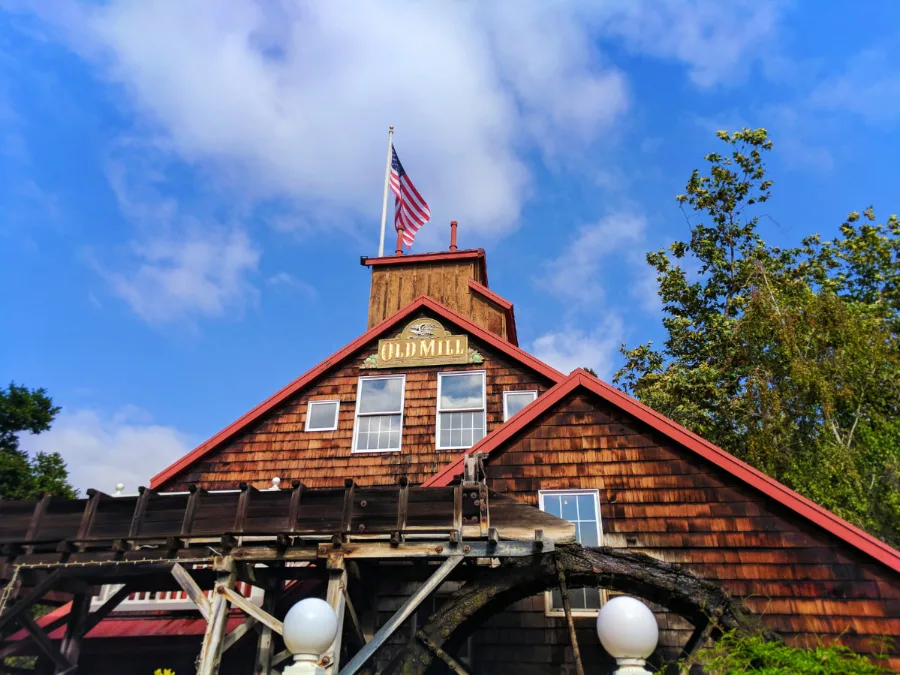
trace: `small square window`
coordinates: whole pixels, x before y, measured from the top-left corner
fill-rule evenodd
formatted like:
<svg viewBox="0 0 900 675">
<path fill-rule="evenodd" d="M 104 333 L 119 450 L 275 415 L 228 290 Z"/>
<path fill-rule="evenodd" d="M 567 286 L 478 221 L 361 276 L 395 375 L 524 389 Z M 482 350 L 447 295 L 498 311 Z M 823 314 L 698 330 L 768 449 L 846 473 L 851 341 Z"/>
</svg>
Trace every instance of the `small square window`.
<svg viewBox="0 0 900 675">
<path fill-rule="evenodd" d="M 504 409 L 504 422 L 516 414 L 537 398 L 537 391 L 505 391 L 503 395 Z"/>
<path fill-rule="evenodd" d="M 305 431 L 332 431 L 337 429 L 339 406 L 339 401 L 309 401 L 307 410 Z"/>
</svg>

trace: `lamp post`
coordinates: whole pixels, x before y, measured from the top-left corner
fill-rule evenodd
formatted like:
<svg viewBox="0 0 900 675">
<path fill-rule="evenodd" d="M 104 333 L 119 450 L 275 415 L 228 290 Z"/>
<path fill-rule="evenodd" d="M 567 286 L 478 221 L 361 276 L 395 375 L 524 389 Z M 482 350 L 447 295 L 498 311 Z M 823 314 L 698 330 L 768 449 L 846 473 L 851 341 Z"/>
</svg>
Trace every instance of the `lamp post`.
<svg viewBox="0 0 900 675">
<path fill-rule="evenodd" d="M 331 606 L 323 600 L 316 598 L 306 598 L 293 606 L 288 612 L 283 623 L 283 637 L 286 647 L 294 654 L 293 663 L 284 669 L 284 675 L 324 675 L 325 671 L 317 665 L 321 656 L 334 642 L 338 629 L 337 617 Z"/>
<path fill-rule="evenodd" d="M 644 668 L 646 660 L 656 648 L 659 636 L 657 621 L 651 610 L 642 602 L 634 598 L 626 596 L 617 596 L 605 603 L 598 614 L 597 623 L 597 634 L 605 650 L 616 659 L 618 666 L 616 675 L 644 675 L 650 672 Z"/>
</svg>

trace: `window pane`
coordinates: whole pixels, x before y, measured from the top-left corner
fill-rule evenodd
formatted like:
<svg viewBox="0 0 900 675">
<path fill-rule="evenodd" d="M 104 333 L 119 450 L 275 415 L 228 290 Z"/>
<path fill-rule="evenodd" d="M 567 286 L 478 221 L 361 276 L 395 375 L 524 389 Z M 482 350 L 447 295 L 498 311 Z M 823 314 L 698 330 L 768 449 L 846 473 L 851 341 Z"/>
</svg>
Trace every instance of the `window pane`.
<svg viewBox="0 0 900 675">
<path fill-rule="evenodd" d="M 545 494 L 543 500 L 544 507 L 543 510 L 548 513 L 555 516 L 560 517 L 561 513 L 560 508 L 560 497 L 556 495 Z"/>
<path fill-rule="evenodd" d="M 552 608 L 557 609 L 563 608 L 561 596 L 561 592 L 558 590 L 553 590 L 551 593 L 551 604 Z"/>
<path fill-rule="evenodd" d="M 577 501 L 574 495 L 561 495 L 562 509 L 561 517 L 566 520 L 573 521 L 578 521 Z"/>
<path fill-rule="evenodd" d="M 440 447 L 448 447 L 451 445 L 450 440 L 450 429 L 445 427 L 440 430 Z"/>
<path fill-rule="evenodd" d="M 438 407 L 443 410 L 483 408 L 483 373 L 474 374 L 440 375 L 440 381 L 441 395 Z"/>
<path fill-rule="evenodd" d="M 359 413 L 396 413 L 401 412 L 401 405 L 403 382 L 403 378 L 391 378 L 389 379 L 361 380 L 359 388 L 360 401 L 359 406 Z"/>
<path fill-rule="evenodd" d="M 527 405 L 535 399 L 537 393 L 533 392 L 518 393 L 510 392 L 506 394 L 506 396 L 507 419 L 508 419 L 523 409 Z"/>
<path fill-rule="evenodd" d="M 584 591 L 585 593 L 586 609 L 600 609 L 600 592 L 598 588 L 586 588 Z"/>
<path fill-rule="evenodd" d="M 579 525 L 579 543 L 584 546 L 591 547 L 599 546 L 599 542 L 597 532 L 597 527 L 595 522 L 581 522 Z"/>
<path fill-rule="evenodd" d="M 577 496 L 579 512 L 579 519 L 583 521 L 588 520 L 596 520 L 595 505 L 595 500 L 593 495 L 589 494 L 583 494 Z"/>
<path fill-rule="evenodd" d="M 484 415 L 482 411 L 476 412 L 455 412 L 439 413 L 439 425 L 440 431 L 439 438 L 440 448 L 468 448 L 484 437 Z"/>
<path fill-rule="evenodd" d="M 374 415 L 357 418 L 356 450 L 399 450 L 401 438 L 401 415 Z"/>
<path fill-rule="evenodd" d="M 327 402 L 321 403 L 315 402 L 311 402 L 308 407 L 307 430 L 326 429 L 330 429 L 334 428 L 335 414 L 338 406 L 338 402 Z"/>
</svg>

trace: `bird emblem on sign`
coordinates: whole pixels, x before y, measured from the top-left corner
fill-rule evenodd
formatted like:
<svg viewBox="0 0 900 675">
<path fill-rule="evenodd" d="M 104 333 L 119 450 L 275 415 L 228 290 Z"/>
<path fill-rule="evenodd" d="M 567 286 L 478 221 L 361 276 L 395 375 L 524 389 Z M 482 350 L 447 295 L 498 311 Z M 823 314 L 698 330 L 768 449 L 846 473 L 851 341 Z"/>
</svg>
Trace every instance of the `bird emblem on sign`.
<svg viewBox="0 0 900 675">
<path fill-rule="evenodd" d="M 407 329 L 408 334 L 413 338 L 431 338 L 438 337 L 437 330 L 441 327 L 436 323 L 431 323 L 423 322 L 410 325 Z"/>
</svg>

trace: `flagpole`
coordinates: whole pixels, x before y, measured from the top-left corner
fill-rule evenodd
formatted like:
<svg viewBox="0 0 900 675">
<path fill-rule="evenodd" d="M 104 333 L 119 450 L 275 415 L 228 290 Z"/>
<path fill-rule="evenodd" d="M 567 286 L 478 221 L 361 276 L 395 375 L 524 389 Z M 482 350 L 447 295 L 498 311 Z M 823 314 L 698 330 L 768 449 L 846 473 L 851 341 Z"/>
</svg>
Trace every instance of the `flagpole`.
<svg viewBox="0 0 900 675">
<path fill-rule="evenodd" d="M 389 183 L 392 155 L 392 140 L 394 125 L 389 125 L 389 140 L 387 154 L 386 171 L 383 195 L 383 203 L 379 249 L 379 257 L 384 256 L 384 245 L 386 221 Z"/>
</svg>

